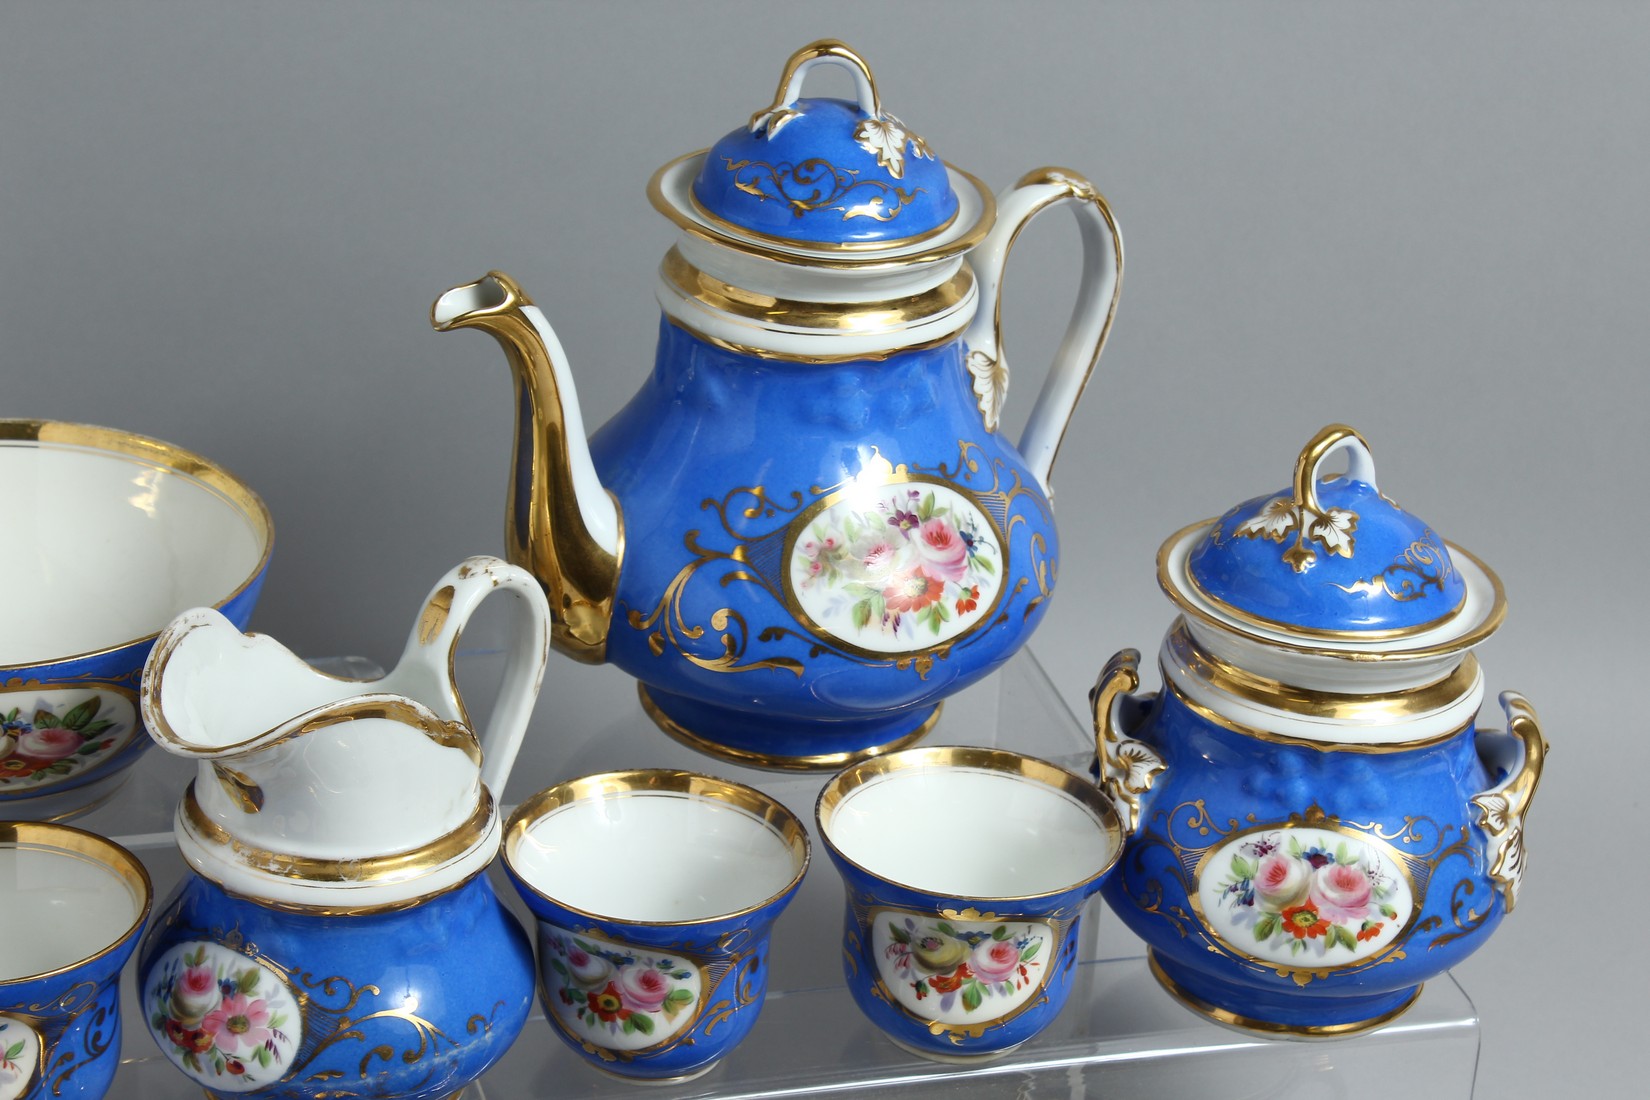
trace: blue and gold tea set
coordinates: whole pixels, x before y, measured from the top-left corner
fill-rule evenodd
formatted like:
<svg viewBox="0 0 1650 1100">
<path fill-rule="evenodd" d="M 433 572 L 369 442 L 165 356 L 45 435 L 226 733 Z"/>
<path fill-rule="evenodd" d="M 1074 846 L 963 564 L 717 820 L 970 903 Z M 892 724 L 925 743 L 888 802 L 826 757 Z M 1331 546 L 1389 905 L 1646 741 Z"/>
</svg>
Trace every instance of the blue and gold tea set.
<svg viewBox="0 0 1650 1100">
<path fill-rule="evenodd" d="M 189 874 L 143 935 L 135 976 L 142 1020 L 167 1059 L 212 1095 L 451 1097 L 493 1065 L 524 1027 L 536 992 L 554 1032 L 595 1066 L 632 1079 L 681 1080 L 710 1071 L 750 1029 L 765 997 L 771 926 L 795 895 L 810 860 L 809 833 L 791 811 L 754 787 L 698 773 L 643 768 L 560 781 L 508 812 L 496 804 L 526 731 L 550 649 L 634 675 L 645 712 L 664 733 L 722 761 L 772 770 L 827 772 L 814 825 L 845 885 L 844 972 L 853 1000 L 897 1044 L 932 1059 L 994 1058 L 1038 1035 L 1068 998 L 1086 900 L 1097 891 L 1149 948 L 1151 972 L 1176 1000 L 1217 1023 L 1280 1037 L 1344 1037 L 1384 1025 L 1488 936 L 1516 903 L 1524 861 L 1522 831 L 1546 749 L 1529 704 L 1506 693 L 1507 733 L 1477 728 L 1485 682 L 1472 652 L 1505 615 L 1498 578 L 1382 492 L 1363 437 L 1335 424 L 1306 443 L 1287 485 L 1169 537 L 1157 578 L 1178 611 L 1159 649 L 1160 691 L 1141 695 L 1138 652 L 1113 656 L 1091 694 L 1097 752 L 1088 776 L 1004 748 L 920 747 L 948 696 L 992 673 L 1023 645 L 1046 613 L 1060 558 L 1048 484 L 1061 437 L 1108 335 L 1120 287 L 1122 243 L 1106 200 L 1075 172 L 1041 168 L 996 197 L 883 108 L 868 65 L 843 43 L 821 40 L 789 59 L 772 102 L 710 148 L 660 168 L 648 196 L 680 233 L 659 269 L 656 366 L 633 400 L 587 440 L 568 363 L 544 313 L 498 271 L 438 297 L 436 329 L 480 328 L 500 343 L 514 375 L 517 430 L 502 559 L 469 558 L 431 588 L 393 672 L 368 682 L 325 675 L 246 626 L 269 561 L 273 522 L 255 493 L 211 462 L 153 439 L 61 422 L 0 421 L 0 485 L 42 533 L 71 508 L 103 537 L 0 542 L 13 630 L 0 667 L 0 816 L 0 914 L 44 931 L 0 942 L 0 1098 L 103 1095 L 119 1054 L 118 975 L 150 915 L 151 889 L 141 862 L 62 820 L 109 800 L 147 743 L 195 763 L 174 822 Z M 997 432 L 1009 381 L 998 316 L 1004 264 L 1025 223 L 1055 205 L 1075 213 L 1085 253 L 1076 311 L 1017 447 Z M 498 700 L 478 734 L 452 677 L 460 631 L 495 591 L 521 607 Z M 960 803 L 997 807 L 981 840 L 907 860 L 889 838 L 937 834 Z M 497 855 L 536 923 L 536 950 L 485 874 Z M 823 65 L 847 71 L 854 99 L 799 98 L 806 76 Z"/>
</svg>

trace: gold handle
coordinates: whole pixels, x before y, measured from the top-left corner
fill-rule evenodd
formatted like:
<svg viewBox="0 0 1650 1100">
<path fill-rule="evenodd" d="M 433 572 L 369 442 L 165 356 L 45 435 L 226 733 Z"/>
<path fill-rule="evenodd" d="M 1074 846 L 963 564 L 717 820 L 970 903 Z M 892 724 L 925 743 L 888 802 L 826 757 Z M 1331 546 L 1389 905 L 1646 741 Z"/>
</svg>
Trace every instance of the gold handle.
<svg viewBox="0 0 1650 1100">
<path fill-rule="evenodd" d="M 979 284 L 981 306 L 964 338 L 968 349 L 967 366 L 986 429 L 995 432 L 1010 380 L 1001 328 L 1001 289 L 1007 258 L 1018 235 L 1034 216 L 1055 205 L 1070 205 L 1078 221 L 1083 247 L 1083 269 L 1075 306 L 1063 340 L 1030 415 L 1018 448 L 1045 493 L 1049 493 L 1052 467 L 1069 421 L 1108 339 L 1120 292 L 1123 267 L 1123 246 L 1119 227 L 1105 198 L 1085 177 L 1064 168 L 1046 167 L 1031 171 L 998 198 L 999 221 L 969 257 Z"/>
<path fill-rule="evenodd" d="M 1123 734 L 1116 712 L 1120 704 L 1139 688 L 1139 651 L 1125 648 L 1115 654 L 1104 668 L 1089 695 L 1093 716 L 1100 787 L 1117 810 L 1125 834 L 1133 833 L 1139 823 L 1142 798 L 1152 787 L 1157 776 L 1167 770 L 1165 762 L 1148 746 Z"/>
<path fill-rule="evenodd" d="M 773 103 L 752 116 L 751 127 L 753 131 L 770 122 L 770 118 L 784 118 L 800 94 L 802 83 L 809 70 L 820 64 L 834 64 L 848 69 L 855 81 L 860 110 L 867 118 L 881 118 L 880 97 L 868 64 L 858 53 L 841 41 L 827 38 L 818 40 L 800 49 L 788 60 L 780 78 Z"/>
<path fill-rule="evenodd" d="M 1486 838 L 1485 852 L 1488 875 L 1502 894 L 1506 910 L 1510 913 L 1515 907 L 1526 856 L 1523 834 L 1526 817 L 1541 776 L 1548 747 L 1541 732 L 1536 712 L 1523 695 L 1508 691 L 1499 697 L 1507 717 L 1511 756 L 1506 765 L 1507 777 L 1488 791 L 1471 799 L 1479 812 L 1479 826 Z"/>
<path fill-rule="evenodd" d="M 1307 444 L 1298 457 L 1294 472 L 1294 501 L 1316 515 L 1325 511 L 1319 503 L 1315 488 L 1320 467 L 1334 454 L 1344 450 L 1348 455 L 1348 478 L 1366 483 L 1378 491 L 1372 455 L 1365 440 L 1354 428 L 1344 424 L 1331 424 L 1320 430 Z"/>
</svg>

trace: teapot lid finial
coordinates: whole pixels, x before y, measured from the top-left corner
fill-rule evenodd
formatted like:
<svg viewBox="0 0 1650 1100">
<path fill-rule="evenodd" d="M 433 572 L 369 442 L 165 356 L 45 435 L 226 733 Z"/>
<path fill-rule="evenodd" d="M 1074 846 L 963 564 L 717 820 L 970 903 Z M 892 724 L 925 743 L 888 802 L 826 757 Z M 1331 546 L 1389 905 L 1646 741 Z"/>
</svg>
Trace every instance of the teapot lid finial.
<svg viewBox="0 0 1650 1100">
<path fill-rule="evenodd" d="M 866 262 L 928 258 L 928 251 L 940 246 L 949 254 L 973 244 L 995 219 L 994 202 L 976 180 L 942 162 L 916 132 L 883 108 L 875 79 L 864 57 L 839 40 L 821 39 L 792 54 L 784 68 L 772 101 L 706 151 L 662 168 L 651 190 L 656 207 L 686 228 L 746 251 L 778 250 L 783 255 L 863 256 Z M 853 80 L 854 99 L 800 98 L 807 75 L 822 65 L 844 68 Z"/>
</svg>

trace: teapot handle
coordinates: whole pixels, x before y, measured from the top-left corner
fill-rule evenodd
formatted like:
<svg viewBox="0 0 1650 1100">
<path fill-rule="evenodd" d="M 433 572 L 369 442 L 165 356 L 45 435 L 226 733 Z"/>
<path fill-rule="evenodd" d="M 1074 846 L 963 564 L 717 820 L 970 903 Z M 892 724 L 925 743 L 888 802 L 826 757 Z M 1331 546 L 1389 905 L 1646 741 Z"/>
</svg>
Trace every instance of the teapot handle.
<svg viewBox="0 0 1650 1100">
<path fill-rule="evenodd" d="M 474 556 L 458 564 L 436 583 L 426 600 L 396 670 L 396 679 L 418 677 L 422 680 L 411 693 L 417 698 L 440 701 L 438 708 L 472 726 L 453 675 L 456 650 L 463 629 L 484 600 L 495 591 L 505 590 L 522 602 L 525 613 L 514 616 L 515 632 L 507 647 L 507 661 L 496 702 L 485 732 L 481 734 L 482 764 L 481 779 L 496 796 L 501 796 L 541 687 L 549 652 L 550 610 L 541 585 L 524 569 L 492 556 Z"/>
<path fill-rule="evenodd" d="M 1134 834 L 1140 822 L 1143 798 L 1151 789 L 1158 775 L 1167 770 L 1167 765 L 1153 749 L 1123 732 L 1119 710 L 1139 686 L 1139 651 L 1125 648 L 1115 654 L 1105 666 L 1089 696 L 1096 738 L 1098 781 L 1102 791 L 1117 810 L 1125 837 Z"/>
<path fill-rule="evenodd" d="M 987 430 L 996 431 L 1009 380 L 1001 329 L 1001 289 L 1006 260 L 1017 236 L 1033 216 L 1055 205 L 1070 204 L 1079 224 L 1083 246 L 1083 272 L 1073 313 L 1060 347 L 1026 425 L 1018 448 L 1046 494 L 1051 492 L 1049 478 L 1063 434 L 1108 338 L 1120 291 L 1123 266 L 1123 248 L 1121 234 L 1106 199 L 1082 175 L 1061 168 L 1047 167 L 1033 170 L 997 198 L 999 221 L 969 256 L 979 286 L 980 307 L 965 337 L 968 370 Z"/>
<path fill-rule="evenodd" d="M 1507 913 L 1515 907 L 1525 861 L 1523 833 L 1526 816 L 1540 779 L 1548 747 L 1541 732 L 1535 711 L 1522 695 L 1510 691 L 1501 693 L 1500 701 L 1508 720 L 1507 732 L 1479 732 L 1479 755 L 1493 776 L 1498 773 L 1503 777 L 1489 790 L 1470 799 L 1478 812 L 1479 826 L 1485 837 L 1485 854 L 1489 877 L 1501 892 Z"/>
</svg>

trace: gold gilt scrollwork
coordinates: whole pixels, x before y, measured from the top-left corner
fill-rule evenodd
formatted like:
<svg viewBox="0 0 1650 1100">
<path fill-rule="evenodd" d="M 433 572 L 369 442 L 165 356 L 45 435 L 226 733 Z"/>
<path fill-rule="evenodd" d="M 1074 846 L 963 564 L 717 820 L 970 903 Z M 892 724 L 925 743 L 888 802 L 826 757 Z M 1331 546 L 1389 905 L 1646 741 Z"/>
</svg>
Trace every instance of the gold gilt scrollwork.
<svg viewBox="0 0 1650 1100">
<path fill-rule="evenodd" d="M 1382 594 L 1398 602 L 1409 602 L 1426 596 L 1429 590 L 1443 591 L 1445 583 L 1454 571 L 1451 559 L 1434 532 L 1427 528 L 1420 539 L 1413 542 L 1391 564 L 1372 576 L 1358 580 L 1348 585 L 1333 585 L 1345 592 L 1365 594 Z"/>
<path fill-rule="evenodd" d="M 797 219 L 817 210 L 841 211 L 844 221 L 856 217 L 868 217 L 884 222 L 893 220 L 924 188 L 905 189 L 883 181 L 858 178 L 857 170 L 836 167 L 822 158 L 810 158 L 797 164 L 782 163 L 777 166 L 764 162 L 723 157 L 725 169 L 732 175 L 735 188 L 762 201 L 781 201 Z M 846 200 L 858 189 L 864 189 L 865 201 L 850 203 Z"/>
<path fill-rule="evenodd" d="M 1005 558 L 1016 532 L 1029 523 L 1022 502 L 1028 502 L 1047 523 L 1052 518 L 1046 498 L 1002 458 L 988 462 L 980 445 L 961 439 L 956 464 L 894 466 L 875 451 L 859 475 L 833 486 L 810 486 L 808 495 L 796 490 L 781 499 L 760 485 L 733 489 L 720 498 L 705 498 L 700 507 L 716 516 L 719 539 L 730 544 L 725 550 L 704 545 L 704 533 L 698 528 L 686 532 L 683 544 L 692 557 L 673 577 L 653 609 L 628 608 L 625 619 L 632 629 L 649 631 L 648 646 L 656 657 L 670 650 L 706 671 L 733 673 L 772 669 L 802 677 L 804 662 L 791 656 L 750 656 L 751 628 L 743 614 L 729 606 L 718 607 L 704 623 L 690 621 L 682 606 L 684 594 L 702 571 L 711 571 L 719 588 L 751 583 L 764 591 L 800 625 L 810 621 L 784 584 L 786 545 L 794 522 L 830 495 L 870 475 L 891 481 L 931 479 L 970 497 L 998 527 Z M 804 633 L 787 625 L 768 625 L 757 633 L 755 642 L 772 645 L 793 638 L 807 645 L 807 659 L 831 657 L 869 668 L 894 668 L 926 678 L 936 660 L 946 660 L 955 649 L 974 644 L 992 628 L 1009 621 L 1011 604 L 1024 598 L 1020 619 L 1028 618 L 1051 594 L 1058 572 L 1042 531 L 1030 531 L 1023 553 L 1030 559 L 1011 589 L 1000 596 L 996 615 L 970 627 L 966 633 L 910 654 L 880 654 L 830 642 L 820 633 Z M 690 647 L 713 632 L 721 650 L 709 656 Z M 992 484 L 978 491 L 968 483 L 989 468 Z M 746 524 L 776 521 L 757 533 L 749 533 Z"/>
</svg>

